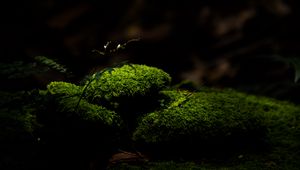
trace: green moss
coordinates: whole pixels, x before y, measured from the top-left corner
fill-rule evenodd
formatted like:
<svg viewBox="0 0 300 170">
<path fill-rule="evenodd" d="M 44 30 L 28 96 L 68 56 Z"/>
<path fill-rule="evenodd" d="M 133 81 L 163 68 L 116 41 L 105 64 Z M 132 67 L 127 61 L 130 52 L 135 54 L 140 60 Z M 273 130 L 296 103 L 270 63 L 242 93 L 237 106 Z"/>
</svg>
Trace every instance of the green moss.
<svg viewBox="0 0 300 170">
<path fill-rule="evenodd" d="M 188 99 L 188 97 L 194 94 L 188 91 L 170 90 L 165 90 L 160 92 L 161 95 L 164 96 L 163 99 L 160 100 L 161 104 L 161 106 L 168 108 L 175 107 L 180 105 Z"/>
<path fill-rule="evenodd" d="M 102 135 L 105 139 L 105 137 L 109 140 L 111 139 L 108 134 L 115 132 L 119 130 L 123 124 L 119 114 L 100 105 L 93 104 L 88 101 L 82 96 L 83 92 L 82 86 L 77 86 L 73 84 L 64 82 L 51 82 L 47 87 L 47 91 L 40 91 L 39 93 L 43 96 L 45 104 L 41 111 L 38 115 L 40 121 L 44 124 L 43 131 L 47 132 L 48 136 L 54 135 L 69 134 L 69 138 L 67 137 L 63 140 L 67 141 L 80 136 L 86 136 L 82 138 L 97 138 Z M 48 132 L 52 132 L 54 134 L 48 134 Z"/>
<path fill-rule="evenodd" d="M 276 133 L 271 131 L 275 124 L 269 121 L 276 119 L 276 121 L 287 115 L 295 113 L 296 107 L 290 104 L 266 98 L 251 96 L 231 90 L 225 90 L 221 91 L 213 90 L 205 90 L 205 91 L 189 94 L 179 91 L 168 91 L 162 92 L 170 98 L 168 105 L 165 109 L 150 113 L 143 118 L 133 135 L 133 140 L 149 144 L 156 144 L 177 143 L 173 146 L 167 145 L 174 148 L 180 147 L 181 148 L 191 147 L 196 148 L 204 148 L 208 146 L 217 148 L 217 145 L 227 145 L 226 140 L 229 145 L 239 143 L 243 145 L 248 142 L 252 142 L 259 141 L 262 137 L 267 136 L 267 132 Z M 187 144 L 191 146 L 182 145 Z"/>
<path fill-rule="evenodd" d="M 72 96 L 76 95 L 80 95 L 82 91 L 81 92 L 81 88 L 80 86 L 76 86 L 75 84 L 64 82 L 58 82 L 54 81 L 56 82 L 51 82 L 47 87 L 48 92 L 53 95 L 57 94 L 64 95 L 68 95 Z"/>
<path fill-rule="evenodd" d="M 35 131 L 40 127 L 36 120 L 36 116 L 31 113 L 32 108 L 24 107 L 25 108 L 9 109 L 0 109 L 0 151 L 1 149 L 0 156 L 0 169 L 9 169 L 12 167 L 17 167 L 11 169 L 25 169 L 31 164 L 34 157 L 37 152 L 37 145 L 38 139 L 35 134 Z"/>
<path fill-rule="evenodd" d="M 25 92 L 20 92 L 12 93 L 2 92 L 1 90 L 0 95 L 0 128 L 1 126 L 0 138 L 2 138 L 2 134 L 8 133 L 6 134 L 10 136 L 18 135 L 18 131 L 20 134 L 25 133 L 30 134 L 34 131 L 37 126 L 38 128 L 38 124 L 36 121 L 36 109 L 34 106 L 33 101 L 29 101 L 29 95 Z"/>
<path fill-rule="evenodd" d="M 35 128 L 37 125 L 36 121 L 36 117 L 25 110 L 11 110 L 1 109 L 0 112 L 0 123 L 1 127 L 0 136 L 0 140 L 12 140 L 8 138 L 12 137 L 15 138 L 15 137 L 22 138 L 24 134 L 25 135 L 30 136 L 33 132 Z"/>
<path fill-rule="evenodd" d="M 218 136 L 230 136 L 232 132 L 236 131 L 245 132 L 256 129 L 260 129 L 259 117 L 252 113 L 253 109 L 247 101 L 243 98 L 235 96 L 231 94 L 223 93 L 206 93 L 200 92 L 194 94 L 188 98 L 186 98 L 180 94 L 178 100 L 170 103 L 170 105 L 167 109 L 149 114 L 144 118 L 134 135 L 134 139 L 142 138 L 147 142 L 157 142 L 174 140 L 180 136 L 199 135 L 202 139 Z M 177 92 L 166 92 L 174 98 L 174 93 L 179 93 Z"/>
<path fill-rule="evenodd" d="M 300 158 L 300 152 L 294 152 L 300 149 L 300 127 L 299 123 L 300 117 L 300 108 L 291 103 L 268 98 L 251 95 L 247 95 L 233 90 L 218 90 L 206 88 L 202 88 L 201 92 L 190 94 L 184 91 L 163 91 L 162 93 L 169 98 L 164 100 L 165 109 L 148 114 L 140 121 L 139 125 L 133 135 L 133 139 L 139 143 L 149 146 L 153 146 L 151 152 L 156 151 L 162 154 L 166 151 L 169 153 L 185 150 L 189 154 L 196 152 L 197 156 L 200 153 L 210 153 L 214 148 L 221 149 L 224 147 L 230 151 L 237 146 L 254 146 L 259 150 L 264 151 L 264 156 L 256 155 L 249 156 L 246 162 L 235 163 L 232 169 L 241 167 L 246 169 L 250 167 L 254 169 L 263 166 L 267 166 L 267 162 L 272 162 L 277 167 L 281 167 L 284 169 L 290 169 L 299 165 L 296 160 Z M 227 158 L 230 157 L 229 152 L 222 152 Z M 264 146 L 264 148 L 258 148 L 255 146 Z M 260 139 L 264 139 L 262 143 Z"/>
<path fill-rule="evenodd" d="M 67 112 L 72 113 L 77 115 L 80 119 L 90 121 L 96 121 L 101 122 L 106 125 L 109 125 L 120 126 L 120 117 L 113 111 L 111 111 L 102 106 L 89 103 L 88 101 L 84 99 L 80 99 L 82 92 L 82 87 L 69 83 L 65 82 L 51 82 L 47 87 L 47 91 L 52 95 L 60 95 L 56 97 L 56 99 L 59 105 L 58 108 L 60 112 L 64 112 L 65 113 Z"/>
<path fill-rule="evenodd" d="M 125 97 L 144 96 L 151 95 L 151 93 L 158 93 L 162 89 L 169 85 L 171 78 L 168 74 L 161 70 L 157 68 L 141 65 L 131 64 L 133 65 L 125 65 L 119 68 L 115 68 L 110 71 L 105 71 L 101 76 L 97 77 L 97 73 L 92 75 L 90 79 L 93 80 L 92 81 L 87 88 L 87 96 L 91 99 L 96 99 L 103 98 L 109 100 L 113 98 Z"/>
<path fill-rule="evenodd" d="M 121 125 L 121 120 L 118 114 L 113 111 L 111 111 L 101 106 L 92 104 L 83 99 L 80 102 L 78 106 L 77 106 L 79 99 L 79 97 L 63 97 L 59 102 L 60 111 L 65 112 L 70 112 L 77 115 L 80 119 L 90 121 L 97 122 L 101 122 L 106 125 L 118 127 Z"/>
<path fill-rule="evenodd" d="M 36 108 L 33 100 L 31 100 L 27 92 L 18 92 L 12 93 L 0 92 L 0 144 L 0 169 L 31 169 L 26 167 L 28 167 L 36 155 L 37 151 L 37 146 L 38 140 L 36 132 L 41 126 L 37 121 L 36 114 Z"/>
<path fill-rule="evenodd" d="M 80 98 L 82 91 L 80 86 L 77 86 L 73 84 L 65 82 L 51 82 L 47 87 L 48 92 L 52 95 L 64 95 L 61 97 L 57 97 L 58 102 L 60 111 L 77 113 L 78 116 L 83 120 L 96 121 L 100 121 L 107 125 L 118 124 L 120 120 L 119 119 L 118 115 L 114 112 L 107 109 L 101 106 L 92 104 L 87 101 L 84 99 L 80 99 Z"/>
</svg>

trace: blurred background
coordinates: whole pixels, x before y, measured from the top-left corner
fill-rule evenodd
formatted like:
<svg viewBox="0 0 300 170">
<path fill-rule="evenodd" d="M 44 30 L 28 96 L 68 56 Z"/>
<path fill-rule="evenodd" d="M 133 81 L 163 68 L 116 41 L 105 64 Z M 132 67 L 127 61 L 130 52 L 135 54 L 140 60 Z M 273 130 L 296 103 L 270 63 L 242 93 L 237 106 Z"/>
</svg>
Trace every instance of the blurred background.
<svg viewBox="0 0 300 170">
<path fill-rule="evenodd" d="M 1 37 L 0 66 L 1 83 L 0 87 L 2 91 L 28 90 L 35 88 L 44 88 L 49 82 L 58 80 L 78 82 L 87 74 L 125 61 L 159 67 L 173 76 L 173 85 L 186 80 L 192 82 L 197 86 L 207 86 L 219 88 L 233 88 L 253 94 L 263 95 L 299 103 L 300 86 L 298 80 L 300 76 L 300 32 L 300 26 L 296 23 L 300 22 L 299 0 L 189 0 L 185 1 L 115 0 L 104 1 L 96 0 L 29 0 L 25 1 L 6 1 L 1 3 Z M 67 76 L 61 72 L 41 67 L 35 59 L 36 56 L 44 56 L 66 67 L 72 76 Z M 111 40 L 108 48 L 114 49 L 120 44 L 126 44 L 126 48 L 104 55 L 98 53 L 104 50 L 104 45 Z"/>
</svg>

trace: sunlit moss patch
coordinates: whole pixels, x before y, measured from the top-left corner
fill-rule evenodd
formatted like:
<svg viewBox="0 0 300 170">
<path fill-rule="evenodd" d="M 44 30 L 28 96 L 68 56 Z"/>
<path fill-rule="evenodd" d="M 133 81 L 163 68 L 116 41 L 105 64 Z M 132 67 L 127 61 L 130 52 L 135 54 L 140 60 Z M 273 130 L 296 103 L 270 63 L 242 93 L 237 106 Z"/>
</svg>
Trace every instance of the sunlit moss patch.
<svg viewBox="0 0 300 170">
<path fill-rule="evenodd" d="M 133 140 L 148 144 L 174 144 L 167 146 L 175 148 L 186 148 L 192 146 L 193 148 L 218 147 L 217 144 L 224 147 L 242 144 L 243 145 L 269 138 L 269 133 L 274 133 L 270 127 L 274 126 L 272 119 L 277 121 L 284 117 L 295 113 L 297 109 L 291 104 L 267 98 L 253 96 L 231 90 L 225 90 L 221 91 L 215 90 L 205 90 L 200 92 L 190 93 L 183 91 L 168 91 L 162 92 L 170 98 L 168 106 L 161 110 L 150 113 L 143 118 L 133 135 Z"/>
<path fill-rule="evenodd" d="M 119 68 L 114 68 L 113 70 L 104 72 L 102 75 L 97 78 L 97 73 L 91 76 L 92 81 L 87 88 L 87 97 L 94 99 L 103 98 L 108 100 L 114 98 L 123 97 L 142 96 L 151 95 L 151 93 L 158 93 L 158 91 L 168 86 L 172 78 L 165 72 L 160 69 L 143 65 L 130 64 L 132 65 L 125 65 Z"/>
<path fill-rule="evenodd" d="M 121 121 L 119 115 L 113 111 L 109 110 L 104 107 L 98 105 L 92 104 L 83 99 L 78 103 L 79 99 L 79 97 L 64 97 L 59 101 L 60 111 L 67 112 L 71 112 L 83 120 L 91 121 L 96 122 L 101 122 L 106 125 L 113 126 L 119 126 L 121 125 Z"/>
<path fill-rule="evenodd" d="M 66 95 L 79 95 L 81 92 L 81 87 L 71 83 L 65 82 L 61 82 L 63 81 L 59 82 L 55 81 L 47 85 L 47 89 L 49 93 L 53 95 L 57 94 Z"/>
</svg>

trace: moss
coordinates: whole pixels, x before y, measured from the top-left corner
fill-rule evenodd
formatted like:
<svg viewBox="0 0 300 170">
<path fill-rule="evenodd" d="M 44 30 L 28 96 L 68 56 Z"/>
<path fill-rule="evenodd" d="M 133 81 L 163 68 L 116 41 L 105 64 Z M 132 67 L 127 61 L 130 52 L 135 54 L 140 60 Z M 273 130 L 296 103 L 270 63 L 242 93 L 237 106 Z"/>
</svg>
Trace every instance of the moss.
<svg viewBox="0 0 300 170">
<path fill-rule="evenodd" d="M 33 169 L 28 167 L 32 162 L 36 155 L 38 147 L 37 145 L 38 139 L 36 134 L 36 130 L 42 126 L 37 122 L 36 115 L 36 108 L 32 99 L 31 101 L 28 92 L 0 92 L 0 144 L 0 169 Z"/>
<path fill-rule="evenodd" d="M 101 122 L 106 125 L 111 126 L 119 127 L 121 124 L 121 120 L 118 114 L 113 111 L 109 110 L 104 107 L 97 105 L 92 104 L 83 99 L 80 102 L 78 106 L 77 106 L 79 99 L 79 97 L 63 97 L 59 102 L 60 111 L 65 112 L 70 112 L 77 115 L 80 119 L 88 121 L 97 122 Z"/>
<path fill-rule="evenodd" d="M 72 96 L 76 95 L 80 95 L 82 91 L 80 86 L 76 86 L 75 84 L 64 82 L 59 82 L 53 81 L 55 82 L 51 82 L 48 86 L 47 84 L 47 89 L 49 93 L 53 95 L 57 94 L 64 95 L 68 95 Z"/>
<path fill-rule="evenodd" d="M 191 94 L 183 91 L 169 91 L 161 92 L 170 97 L 168 105 L 165 109 L 154 112 L 148 114 L 142 119 L 133 135 L 133 140 L 143 143 L 154 145 L 166 144 L 173 149 L 184 148 L 208 148 L 219 148 L 218 145 L 224 147 L 238 147 L 256 142 L 267 136 L 267 132 L 271 131 L 272 122 L 269 121 L 275 118 L 277 122 L 279 118 L 289 114 L 295 113 L 296 107 L 288 103 L 281 102 L 271 99 L 248 95 L 231 90 L 225 90 L 221 91 L 213 90 L 204 90 L 204 91 Z M 185 144 L 190 146 L 184 146 Z"/>
<path fill-rule="evenodd" d="M 102 106 L 89 103 L 87 100 L 80 98 L 82 93 L 82 87 L 75 85 L 71 83 L 63 82 L 51 82 L 47 87 L 47 92 L 51 94 L 49 95 L 55 96 L 56 101 L 58 104 L 58 111 L 65 113 L 70 113 L 75 114 L 82 120 L 97 122 L 101 122 L 106 125 L 112 126 L 120 126 L 120 117 L 115 112 L 108 109 Z"/>
<path fill-rule="evenodd" d="M 61 95 L 57 97 L 58 102 L 60 111 L 67 112 L 73 112 L 75 113 L 84 120 L 97 121 L 103 121 L 104 124 L 110 125 L 114 123 L 114 119 L 118 117 L 116 113 L 105 108 L 101 106 L 92 104 L 85 100 L 80 98 L 82 91 L 81 87 L 75 85 L 71 83 L 63 82 L 51 82 L 47 87 L 48 92 L 52 95 Z"/>
<path fill-rule="evenodd" d="M 56 150 L 63 149 L 59 152 L 69 152 L 69 150 L 85 153 L 91 150 L 90 152 L 95 152 L 99 149 L 111 149 L 113 145 L 113 141 L 116 141 L 119 136 L 117 134 L 121 131 L 123 123 L 119 115 L 119 114 L 100 105 L 93 104 L 86 100 L 82 94 L 82 87 L 70 83 L 60 82 L 52 82 L 47 87 L 47 91 L 39 91 L 39 93 L 43 98 L 45 103 L 38 115 L 39 121 L 44 125 L 40 131 L 41 137 L 45 143 L 51 147 L 58 146 Z M 70 149 L 73 147 L 77 149 Z"/>
<path fill-rule="evenodd" d="M 31 139 L 31 136 L 34 130 L 37 125 L 36 121 L 36 117 L 25 110 L 11 110 L 1 109 L 0 112 L 0 126 L 1 124 L 0 140 L 11 140 L 15 138 L 19 139 L 18 140 L 22 139 L 22 137 L 28 138 L 29 136 Z"/>
<path fill-rule="evenodd" d="M 158 68 L 141 65 L 131 64 L 133 65 L 125 65 L 119 68 L 115 68 L 110 71 L 105 71 L 101 76 L 97 77 L 97 73 L 91 76 L 92 81 L 87 88 L 87 96 L 91 99 L 96 99 L 103 98 L 109 100 L 113 98 L 126 97 L 140 96 L 144 96 L 151 95 L 151 93 L 158 93 L 162 89 L 169 85 L 171 78 L 168 74 Z"/>
<path fill-rule="evenodd" d="M 119 142 L 120 135 L 120 131 L 122 131 L 123 123 L 120 117 L 117 113 L 102 106 L 93 104 L 82 98 L 79 103 L 80 95 L 73 95 L 73 93 L 65 94 L 65 91 L 56 90 L 57 93 L 52 93 L 48 92 L 44 97 L 46 100 L 45 106 L 38 115 L 39 120 L 44 125 L 40 130 L 40 137 L 44 147 L 49 154 L 61 153 L 55 158 L 50 158 L 51 161 L 53 159 L 54 164 L 59 164 L 60 160 L 75 160 L 79 160 L 75 163 L 81 163 L 80 161 L 88 159 L 94 155 L 101 153 L 105 155 L 111 152 L 116 147 L 116 143 Z"/>
<path fill-rule="evenodd" d="M 0 95 L 0 109 L 0 118 L 1 134 L 4 134 L 4 131 L 7 131 L 7 135 L 11 136 L 15 135 L 19 135 L 12 132 L 15 132 L 26 133 L 30 135 L 34 132 L 35 128 L 39 126 L 37 122 L 36 121 L 36 109 L 32 103 L 32 101 L 29 101 L 29 96 L 30 95 L 25 92 L 18 92 L 12 93 L 2 92 L 1 90 Z"/>
<path fill-rule="evenodd" d="M 160 92 L 160 94 L 163 96 L 161 100 L 160 101 L 162 107 L 168 108 L 175 107 L 180 105 L 188 99 L 193 93 L 189 92 L 190 91 L 180 90 L 165 90 Z"/>
</svg>

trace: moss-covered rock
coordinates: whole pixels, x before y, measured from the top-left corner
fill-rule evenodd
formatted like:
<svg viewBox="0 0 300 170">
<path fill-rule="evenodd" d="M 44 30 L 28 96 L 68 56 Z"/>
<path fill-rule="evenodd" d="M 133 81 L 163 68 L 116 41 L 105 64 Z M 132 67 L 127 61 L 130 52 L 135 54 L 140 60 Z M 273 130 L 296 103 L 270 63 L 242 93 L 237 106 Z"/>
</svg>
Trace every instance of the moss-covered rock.
<svg viewBox="0 0 300 170">
<path fill-rule="evenodd" d="M 57 112 L 61 112 L 59 117 L 65 117 L 64 119 L 73 117 L 76 117 L 83 121 L 88 121 L 102 123 L 108 126 L 116 126 L 116 127 L 120 126 L 121 122 L 120 116 L 115 112 L 108 109 L 100 105 L 96 105 L 89 102 L 83 98 L 82 93 L 82 87 L 71 83 L 63 82 L 51 82 L 47 87 L 47 95 L 54 96 L 54 99 L 57 106 Z M 62 115 L 61 113 L 66 113 Z"/>
<path fill-rule="evenodd" d="M 58 94 L 62 95 L 77 96 L 75 95 L 79 96 L 81 94 L 82 90 L 82 88 L 81 87 L 71 83 L 65 82 L 59 81 L 61 82 L 54 81 L 47 85 L 47 90 L 50 94 L 54 95 Z"/>
<path fill-rule="evenodd" d="M 89 78 L 90 84 L 86 83 L 88 86 L 86 91 L 88 98 L 93 100 L 102 99 L 110 100 L 116 98 L 128 97 L 141 96 L 145 96 L 150 95 L 153 93 L 157 93 L 161 90 L 169 85 L 171 78 L 167 73 L 160 69 L 143 65 L 132 64 L 130 65 L 125 65 L 121 67 L 112 69 L 113 70 L 103 72 L 102 74 L 96 73 Z"/>
<path fill-rule="evenodd" d="M 101 154 L 101 156 L 108 156 L 115 148 L 119 140 L 123 125 L 123 122 L 119 114 L 101 105 L 93 104 L 86 100 L 85 96 L 83 96 L 82 87 L 70 83 L 62 82 L 52 82 L 47 86 L 47 90 L 40 92 L 44 99 L 44 105 L 41 109 L 38 115 L 38 119 L 44 125 L 40 130 L 40 137 L 44 145 L 45 152 L 51 154 L 59 152 L 61 155 L 57 156 L 54 158 L 49 157 L 50 160 L 59 165 L 62 160 L 65 162 L 65 160 L 71 161 L 77 160 L 78 164 L 89 159 L 97 154 Z"/>
<path fill-rule="evenodd" d="M 106 108 L 99 105 L 92 104 L 88 102 L 84 99 L 81 99 L 79 103 L 79 97 L 63 97 L 59 102 L 59 110 L 63 112 L 75 113 L 77 118 L 78 116 L 81 120 L 88 121 L 102 123 L 105 125 L 109 126 L 120 127 L 122 123 L 120 116 L 115 112 L 107 109 Z"/>
<path fill-rule="evenodd" d="M 221 91 L 215 90 L 206 90 L 201 92 L 193 93 L 182 91 L 162 91 L 170 99 L 165 101 L 165 109 L 154 112 L 148 114 L 142 119 L 133 135 L 133 139 L 137 142 L 155 146 L 164 146 L 159 149 L 183 150 L 190 151 L 186 149 L 200 150 L 219 149 L 223 148 L 228 149 L 237 148 L 256 145 L 267 138 L 268 128 L 272 125 L 267 121 L 274 117 L 283 116 L 296 111 L 295 107 L 288 103 L 280 102 L 272 99 L 264 98 L 248 95 L 231 90 L 225 90 Z"/>
</svg>

